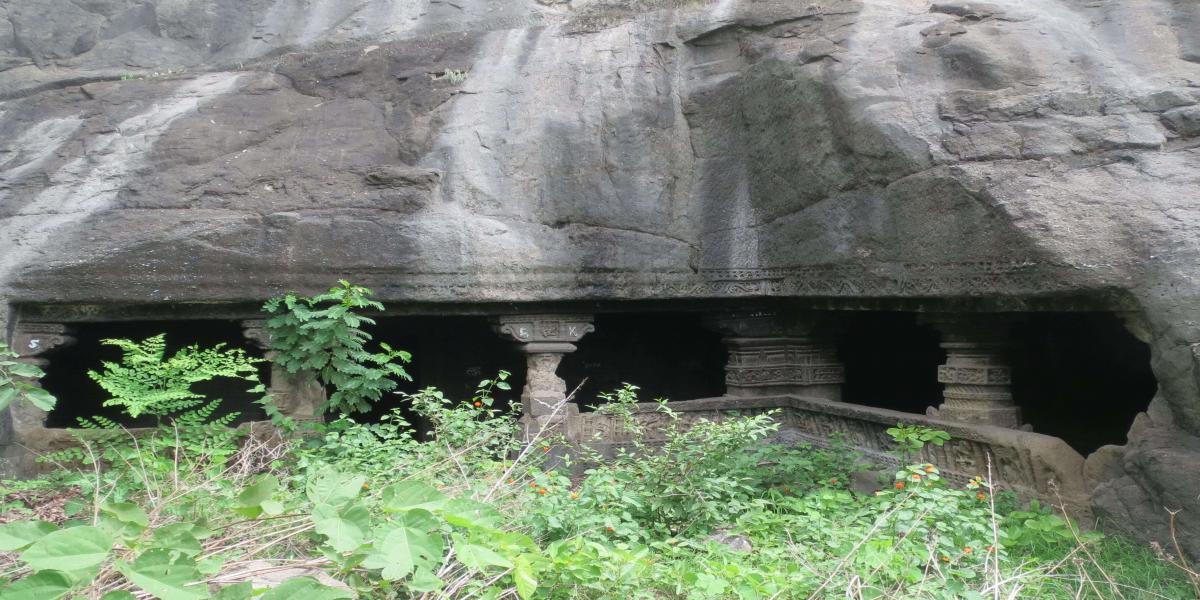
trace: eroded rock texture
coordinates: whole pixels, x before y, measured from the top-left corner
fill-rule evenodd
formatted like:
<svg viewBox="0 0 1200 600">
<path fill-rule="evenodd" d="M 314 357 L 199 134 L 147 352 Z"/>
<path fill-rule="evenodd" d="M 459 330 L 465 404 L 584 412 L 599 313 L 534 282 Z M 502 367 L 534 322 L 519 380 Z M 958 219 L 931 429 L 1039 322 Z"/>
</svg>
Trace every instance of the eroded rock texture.
<svg viewBox="0 0 1200 600">
<path fill-rule="evenodd" d="M 990 3 L 905 0 L 0 0 L 0 140 L 0 294 L 10 302 L 256 301 L 283 289 L 317 289 L 343 276 L 377 289 L 385 300 L 453 302 L 750 296 L 997 297 L 1091 294 L 1127 298 L 1143 315 L 1133 326 L 1152 347 L 1161 392 L 1124 447 L 1107 447 L 1088 460 L 1098 513 L 1148 539 L 1167 540 L 1165 508 L 1187 507 L 1178 536 L 1200 554 L 1200 105 L 1200 9 L 1193 0 L 996 0 Z"/>
</svg>

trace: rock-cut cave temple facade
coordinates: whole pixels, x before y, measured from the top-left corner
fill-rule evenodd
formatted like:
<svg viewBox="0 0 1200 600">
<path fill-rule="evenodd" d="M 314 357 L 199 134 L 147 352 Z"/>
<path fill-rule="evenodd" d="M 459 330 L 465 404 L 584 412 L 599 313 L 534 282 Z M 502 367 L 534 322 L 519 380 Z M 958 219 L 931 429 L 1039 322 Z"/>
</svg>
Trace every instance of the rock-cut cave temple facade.
<svg viewBox="0 0 1200 600">
<path fill-rule="evenodd" d="M 1192 0 L 395 0 L 0 0 L 0 322 L 9 343 L 48 372 L 42 384 L 61 399 L 52 413 L 16 405 L 0 426 L 6 473 L 28 467 L 29 452 L 61 441 L 75 417 L 98 411 L 98 392 L 81 372 L 96 362 L 103 338 L 167 333 L 172 343 L 221 342 L 269 355 L 259 305 L 282 291 L 317 292 L 343 278 L 371 288 L 388 307 L 374 334 L 414 353 L 414 385 L 440 385 L 451 395 L 499 368 L 512 369 L 527 424 L 556 426 L 576 440 L 621 444 L 621 429 L 588 408 L 599 392 L 630 380 L 692 419 L 778 409 L 784 438 L 821 444 L 836 436 L 876 456 L 889 448 L 883 430 L 899 421 L 946 429 L 955 439 L 929 456 L 960 480 L 986 471 L 1024 496 L 1059 498 L 1075 511 L 1150 541 L 1169 542 L 1168 510 L 1178 510 L 1178 538 L 1200 555 L 1200 4 Z M 288 413 L 311 418 L 322 389 L 276 369 L 268 384 Z M 555 412 L 568 388 L 587 378 L 574 403 Z"/>
</svg>

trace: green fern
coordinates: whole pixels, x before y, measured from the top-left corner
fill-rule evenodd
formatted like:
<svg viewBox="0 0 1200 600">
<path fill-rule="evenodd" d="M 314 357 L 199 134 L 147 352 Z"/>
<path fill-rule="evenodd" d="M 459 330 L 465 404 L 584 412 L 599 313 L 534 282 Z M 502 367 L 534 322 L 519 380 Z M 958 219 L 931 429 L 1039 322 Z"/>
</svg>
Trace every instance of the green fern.
<svg viewBox="0 0 1200 600">
<path fill-rule="evenodd" d="M 168 417 L 191 424 L 206 421 L 214 412 L 220 400 L 210 402 L 191 389 L 194 384 L 218 378 L 235 378 L 253 383 L 252 391 L 261 389 L 256 366 L 262 360 L 248 357 L 242 349 L 226 349 L 222 343 L 212 348 L 201 348 L 196 345 L 185 347 L 166 359 L 165 333 L 137 342 L 125 339 L 105 339 L 103 343 L 121 348 L 123 355 L 121 363 L 103 362 L 103 372 L 89 371 L 88 375 L 112 396 L 101 404 L 106 407 L 117 406 L 133 419 L 145 414 L 161 419 Z"/>
</svg>

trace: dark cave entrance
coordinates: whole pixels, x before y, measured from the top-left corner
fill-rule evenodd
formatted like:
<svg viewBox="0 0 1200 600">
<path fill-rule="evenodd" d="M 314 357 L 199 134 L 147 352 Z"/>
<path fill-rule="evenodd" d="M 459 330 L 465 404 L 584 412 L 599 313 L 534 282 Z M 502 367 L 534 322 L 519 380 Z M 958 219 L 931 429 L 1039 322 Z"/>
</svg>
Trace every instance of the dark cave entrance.
<svg viewBox="0 0 1200 600">
<path fill-rule="evenodd" d="M 501 369 L 509 372 L 510 391 L 495 390 L 496 408 L 506 408 L 511 401 L 518 404 L 525 377 L 525 357 L 512 342 L 504 339 L 493 330 L 490 320 L 482 316 L 405 316 L 377 318 L 377 325 L 368 329 L 374 339 L 372 343 L 384 342 L 396 349 L 404 350 L 412 354 L 412 361 L 405 366 L 413 381 L 398 381 L 397 392 L 412 393 L 428 387 L 436 387 L 450 400 L 468 402 L 482 379 L 493 379 Z M 397 395 L 383 397 L 371 413 L 355 418 L 361 421 L 373 421 L 395 408 L 400 408 L 406 419 L 421 432 L 426 428 Z"/>
<path fill-rule="evenodd" d="M 80 323 L 72 325 L 74 344 L 54 350 L 44 357 L 49 361 L 42 386 L 59 399 L 55 409 L 48 414 L 45 425 L 51 428 L 78 428 L 78 418 L 102 416 L 128 427 L 154 426 L 155 420 L 151 417 L 130 418 L 122 414 L 118 407 L 103 407 L 102 403 L 109 395 L 86 374 L 91 370 L 102 370 L 102 361 L 120 362 L 123 353 L 119 348 L 101 343 L 105 339 L 122 338 L 138 341 L 166 332 L 166 357 L 170 356 L 185 346 L 195 345 L 210 347 L 223 343 L 226 347 L 244 349 L 249 356 L 262 359 L 262 352 L 245 339 L 239 322 L 226 320 L 182 320 L 178 321 L 156 321 Z M 194 385 L 193 390 L 210 398 L 219 398 L 223 401 L 214 416 L 238 412 L 237 423 L 265 419 L 263 412 L 254 402 L 258 396 L 247 391 L 251 384 L 241 379 L 218 379 Z M 269 364 L 260 363 L 259 375 L 265 385 L 269 385 Z"/>
<path fill-rule="evenodd" d="M 1149 347 L 1135 338 L 1116 315 L 1109 313 L 1047 313 L 1029 315 L 1013 327 L 1013 351 L 1010 358 L 1013 370 L 1013 397 L 1022 410 L 1023 419 L 1037 432 L 1059 437 L 1085 456 L 1106 444 L 1124 444 L 1135 416 L 1147 408 L 1157 389 L 1157 382 L 1151 369 Z"/>
<path fill-rule="evenodd" d="M 916 313 L 894 312 L 862 312 L 848 314 L 843 317 L 837 340 L 838 355 L 846 370 L 841 399 L 846 402 L 910 413 L 925 414 L 927 407 L 940 405 L 943 387 L 937 381 L 937 367 L 945 361 L 945 352 L 939 347 L 940 335 L 931 326 L 920 324 Z"/>
<path fill-rule="evenodd" d="M 658 398 L 685 400 L 722 396 L 725 392 L 724 371 L 727 353 L 720 335 L 704 327 L 701 315 L 653 313 L 639 314 L 595 314 L 595 330 L 580 340 L 576 351 L 564 357 L 558 369 L 558 375 L 566 381 L 568 394 L 587 378 L 574 399 L 582 411 L 588 411 L 599 402 L 598 393 L 615 391 L 626 382 L 640 387 L 639 399 L 645 403 Z"/>
</svg>

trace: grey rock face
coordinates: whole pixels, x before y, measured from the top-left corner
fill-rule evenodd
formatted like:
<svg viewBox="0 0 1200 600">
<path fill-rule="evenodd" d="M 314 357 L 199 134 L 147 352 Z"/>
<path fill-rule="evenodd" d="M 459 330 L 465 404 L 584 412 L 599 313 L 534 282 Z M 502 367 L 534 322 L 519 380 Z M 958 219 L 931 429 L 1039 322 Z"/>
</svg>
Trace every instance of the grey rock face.
<svg viewBox="0 0 1200 600">
<path fill-rule="evenodd" d="M 1068 293 L 1122 298 L 1141 308 L 1136 326 L 1153 349 L 1153 365 L 1161 386 L 1155 415 L 1131 433 L 1129 445 L 1099 454 L 1096 509 L 1151 539 L 1167 535 L 1162 503 L 1191 507 L 1183 527 L 1200 528 L 1194 466 L 1200 458 L 1200 325 L 1200 207 L 1200 8 L 1190 0 L 928 2 L 921 0 L 570 0 L 306 0 L 0 0 L 0 88 L 0 295 L 10 302 L 213 302 L 257 300 L 285 289 L 315 290 L 342 276 L 375 288 L 387 301 L 525 301 L 752 296 L 873 297 L 1044 297 Z M 1187 542 L 1200 554 L 1200 532 Z"/>
</svg>

